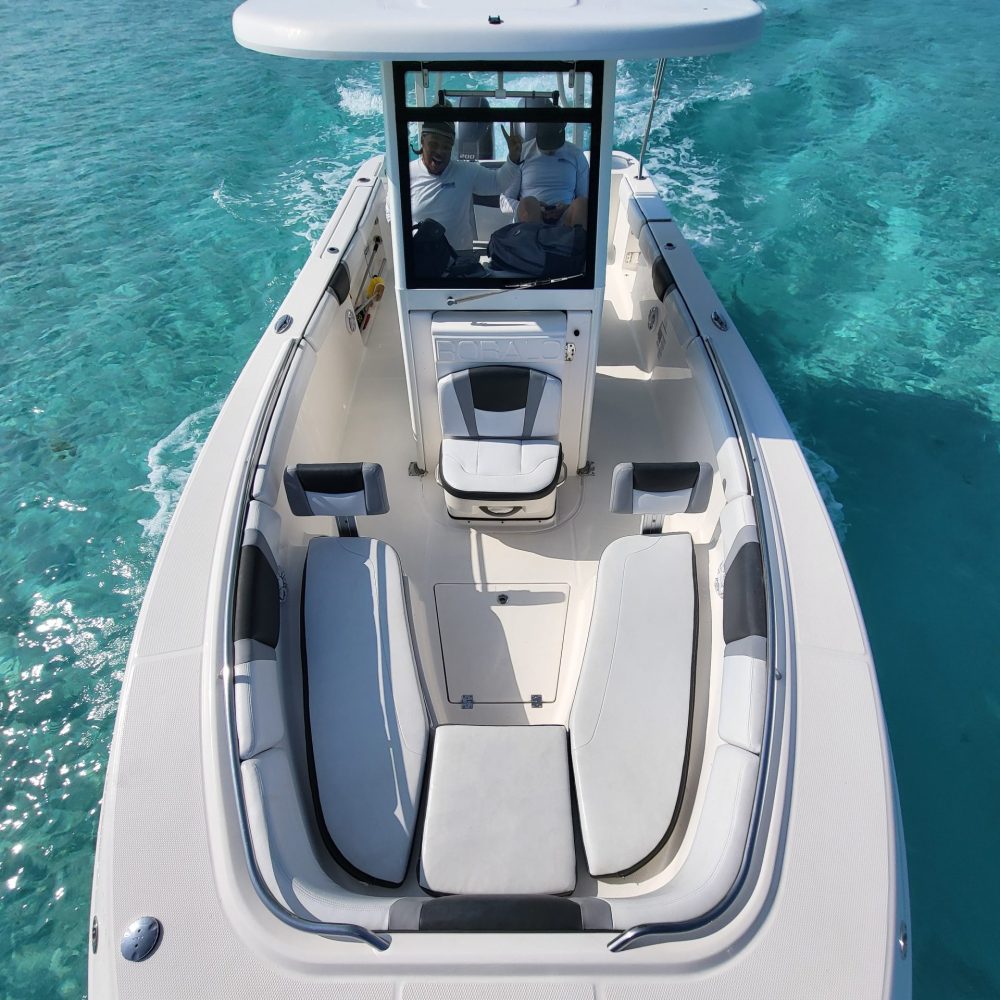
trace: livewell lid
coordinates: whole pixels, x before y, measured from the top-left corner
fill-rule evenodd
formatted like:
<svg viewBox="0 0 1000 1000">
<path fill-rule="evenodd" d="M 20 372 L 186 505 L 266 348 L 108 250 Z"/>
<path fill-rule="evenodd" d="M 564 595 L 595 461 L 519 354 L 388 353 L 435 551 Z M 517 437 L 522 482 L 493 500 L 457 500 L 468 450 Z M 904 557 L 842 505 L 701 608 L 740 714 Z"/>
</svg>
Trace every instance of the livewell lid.
<svg viewBox="0 0 1000 1000">
<path fill-rule="evenodd" d="M 602 59 L 684 57 L 736 50 L 753 43 L 761 32 L 762 10 L 754 0 L 545 0 L 323 0 L 246 0 L 232 15 L 235 38 L 242 46 L 265 53 L 304 58 L 350 60 L 555 59 Z"/>
</svg>

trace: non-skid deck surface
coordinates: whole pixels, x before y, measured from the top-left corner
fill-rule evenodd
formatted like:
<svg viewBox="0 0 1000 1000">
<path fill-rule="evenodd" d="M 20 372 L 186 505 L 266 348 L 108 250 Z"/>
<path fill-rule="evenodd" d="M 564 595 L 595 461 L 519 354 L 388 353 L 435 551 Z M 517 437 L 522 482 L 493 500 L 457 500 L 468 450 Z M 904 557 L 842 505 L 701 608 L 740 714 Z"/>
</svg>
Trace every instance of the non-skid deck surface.
<svg viewBox="0 0 1000 1000">
<path fill-rule="evenodd" d="M 372 333 L 351 406 L 342 460 L 380 462 L 384 468 L 391 512 L 359 521 L 359 530 L 389 542 L 398 551 L 407 581 L 417 652 L 432 714 L 436 723 L 539 724 L 566 723 L 584 651 L 593 602 L 598 559 L 612 539 L 639 531 L 639 519 L 609 513 L 611 473 L 617 462 L 665 460 L 671 456 L 671 429 L 679 425 L 682 408 L 691 404 L 690 383 L 677 382 L 677 422 L 664 415 L 642 373 L 622 362 L 635 355 L 629 329 L 606 309 L 600 357 L 613 357 L 612 374 L 597 374 L 589 455 L 597 470 L 592 477 L 571 477 L 559 491 L 558 524 L 549 528 L 472 527 L 447 517 L 442 489 L 434 482 L 433 469 L 421 478 L 408 476 L 408 465 L 415 457 L 397 323 L 392 310 L 384 309 Z M 560 622 L 537 614 L 543 665 L 536 676 L 526 665 L 526 654 L 518 643 L 502 648 L 506 635 L 501 618 L 483 644 L 492 646 L 474 661 L 466 658 L 468 646 L 481 631 L 469 629 L 468 638 L 456 638 L 460 614 L 448 607 L 444 639 L 439 628 L 441 599 L 435 600 L 435 586 L 462 584 L 517 586 L 524 592 L 565 592 L 561 613 L 565 623 L 559 665 L 551 667 Z M 554 671 L 555 689 L 531 690 Z M 475 708 L 462 708 L 461 695 L 474 694 Z M 530 694 L 542 694 L 542 707 L 531 707 Z M 497 675 L 497 663 L 506 663 L 506 676 Z M 477 668 L 489 674 L 476 679 Z"/>
</svg>

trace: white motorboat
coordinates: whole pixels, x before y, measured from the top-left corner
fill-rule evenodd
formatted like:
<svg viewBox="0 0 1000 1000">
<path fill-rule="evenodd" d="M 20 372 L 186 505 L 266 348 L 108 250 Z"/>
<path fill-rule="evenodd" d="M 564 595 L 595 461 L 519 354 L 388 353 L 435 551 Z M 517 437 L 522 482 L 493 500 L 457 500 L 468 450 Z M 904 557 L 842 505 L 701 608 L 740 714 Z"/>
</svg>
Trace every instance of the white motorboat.
<svg viewBox="0 0 1000 1000">
<path fill-rule="evenodd" d="M 136 628 L 111 750 L 97 846 L 90 939 L 91 997 L 160 997 L 910 997 L 908 888 L 894 776 L 870 647 L 843 555 L 801 450 L 762 375 L 641 162 L 613 148 L 616 59 L 711 54 L 752 43 L 762 15 L 753 0 L 684 0 L 627 7 L 590 1 L 476 4 L 396 0 L 375 11 L 334 0 L 248 0 L 233 15 L 237 41 L 261 52 L 310 58 L 378 60 L 382 65 L 387 153 L 364 162 L 222 408 L 168 529 Z"/>
</svg>

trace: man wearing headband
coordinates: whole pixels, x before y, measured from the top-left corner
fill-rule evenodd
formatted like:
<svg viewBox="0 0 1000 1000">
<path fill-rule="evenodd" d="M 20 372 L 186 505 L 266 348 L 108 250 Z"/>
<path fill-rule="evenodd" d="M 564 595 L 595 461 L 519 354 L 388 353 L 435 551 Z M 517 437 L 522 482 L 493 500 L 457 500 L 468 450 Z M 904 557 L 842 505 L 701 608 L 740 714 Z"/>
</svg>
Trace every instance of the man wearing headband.
<svg viewBox="0 0 1000 1000">
<path fill-rule="evenodd" d="M 589 165 L 583 152 L 574 143 L 566 141 L 564 123 L 544 122 L 538 124 L 535 138 L 526 143 L 521 174 L 506 192 L 501 202 L 502 208 L 514 212 L 516 221 L 586 226 L 589 183 Z"/>
<path fill-rule="evenodd" d="M 420 137 L 420 156 L 410 163 L 411 220 L 415 224 L 431 217 L 444 227 L 448 241 L 457 252 L 472 249 L 475 233 L 473 195 L 498 196 L 519 179 L 522 138 L 501 128 L 508 147 L 509 157 L 497 171 L 472 161 L 452 160 L 451 155 L 455 140 L 455 124 L 449 121 L 423 122 Z"/>
</svg>

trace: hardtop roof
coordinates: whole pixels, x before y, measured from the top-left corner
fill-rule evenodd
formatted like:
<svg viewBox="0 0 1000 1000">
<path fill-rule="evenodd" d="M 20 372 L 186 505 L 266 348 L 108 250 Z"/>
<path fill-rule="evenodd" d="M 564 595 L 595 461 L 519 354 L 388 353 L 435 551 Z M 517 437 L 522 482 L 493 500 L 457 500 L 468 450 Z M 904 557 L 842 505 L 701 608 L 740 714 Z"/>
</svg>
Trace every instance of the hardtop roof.
<svg viewBox="0 0 1000 1000">
<path fill-rule="evenodd" d="M 754 0 L 641 0 L 629 4 L 618 0 L 372 0 L 366 4 L 353 0 L 246 0 L 232 15 L 235 38 L 242 46 L 265 53 L 304 58 L 343 60 L 600 59 L 682 57 L 736 50 L 752 43 L 760 35 L 762 10 Z"/>
</svg>

